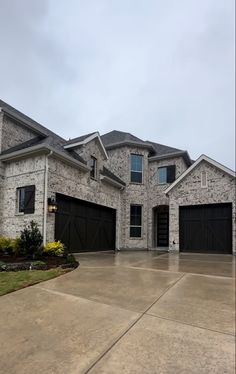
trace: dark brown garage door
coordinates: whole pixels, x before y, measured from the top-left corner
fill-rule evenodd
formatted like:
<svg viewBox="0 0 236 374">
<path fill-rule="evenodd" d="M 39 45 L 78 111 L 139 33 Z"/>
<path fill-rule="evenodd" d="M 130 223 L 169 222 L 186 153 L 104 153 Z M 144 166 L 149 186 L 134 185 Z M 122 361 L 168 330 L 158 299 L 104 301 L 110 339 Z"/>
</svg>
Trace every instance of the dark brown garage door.
<svg viewBox="0 0 236 374">
<path fill-rule="evenodd" d="M 55 236 L 56 240 L 60 240 L 65 244 L 69 251 L 74 252 L 94 251 L 113 250 L 115 249 L 115 210 L 91 203 L 57 194 L 58 211 L 55 218 Z"/>
<path fill-rule="evenodd" d="M 232 253 L 232 204 L 213 204 L 209 205 L 203 205 L 180 207 L 180 250 L 184 252 L 215 253 Z"/>
</svg>

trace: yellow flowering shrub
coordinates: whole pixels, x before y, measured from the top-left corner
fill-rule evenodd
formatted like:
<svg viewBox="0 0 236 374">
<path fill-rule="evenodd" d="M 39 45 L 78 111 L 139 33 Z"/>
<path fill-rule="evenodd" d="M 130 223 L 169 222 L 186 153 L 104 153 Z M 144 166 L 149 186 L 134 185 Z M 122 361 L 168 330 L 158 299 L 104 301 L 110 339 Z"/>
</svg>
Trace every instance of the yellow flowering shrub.
<svg viewBox="0 0 236 374">
<path fill-rule="evenodd" d="M 43 252 L 45 255 L 56 256 L 63 256 L 65 252 L 65 249 L 64 244 L 59 241 L 54 241 L 56 242 L 51 242 L 47 244 L 43 251 Z"/>
</svg>

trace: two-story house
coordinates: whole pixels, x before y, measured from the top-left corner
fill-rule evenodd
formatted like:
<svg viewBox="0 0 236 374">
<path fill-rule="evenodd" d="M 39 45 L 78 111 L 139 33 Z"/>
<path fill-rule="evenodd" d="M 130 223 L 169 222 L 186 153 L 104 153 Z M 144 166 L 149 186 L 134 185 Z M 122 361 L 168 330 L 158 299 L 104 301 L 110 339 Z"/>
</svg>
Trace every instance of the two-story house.
<svg viewBox="0 0 236 374">
<path fill-rule="evenodd" d="M 44 242 L 62 240 L 71 252 L 123 249 L 162 249 L 166 248 L 188 252 L 229 253 L 235 252 L 236 235 L 235 208 L 235 172 L 202 154 L 194 163 L 190 158 L 188 152 L 149 141 L 144 141 L 128 133 L 117 131 L 113 131 L 101 136 L 96 132 L 68 140 L 64 139 L 7 104 L 0 99 L 0 235 L 16 237 L 28 221 L 35 220 L 43 234 Z"/>
</svg>

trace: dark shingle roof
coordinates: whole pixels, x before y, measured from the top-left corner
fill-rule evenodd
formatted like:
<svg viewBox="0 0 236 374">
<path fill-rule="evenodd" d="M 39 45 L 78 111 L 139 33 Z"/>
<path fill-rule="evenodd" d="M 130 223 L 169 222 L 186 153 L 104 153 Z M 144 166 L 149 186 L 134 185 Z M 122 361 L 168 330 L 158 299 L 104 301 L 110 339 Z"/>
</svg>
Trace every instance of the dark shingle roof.
<svg viewBox="0 0 236 374">
<path fill-rule="evenodd" d="M 124 145 L 137 146 L 143 148 L 149 148 L 150 152 L 149 154 L 150 160 L 157 158 L 161 158 L 161 157 L 165 158 L 173 156 L 174 157 L 178 156 L 183 156 L 187 164 L 191 164 L 191 161 L 187 152 L 176 148 L 157 143 L 149 141 L 143 141 L 142 139 L 138 138 L 133 135 L 129 133 L 114 130 L 110 132 L 101 136 L 101 138 L 104 144 L 106 149 L 118 148 Z"/>
<path fill-rule="evenodd" d="M 51 136 L 49 136 L 44 138 L 38 137 L 33 138 L 30 140 L 25 142 L 18 145 L 5 150 L 1 153 L 2 155 L 11 153 L 25 149 L 29 149 L 34 146 L 39 145 L 44 146 L 50 146 L 54 151 L 58 151 L 86 165 L 87 164 L 85 160 L 74 151 L 72 150 L 65 150 L 63 146 L 64 142 L 63 140 L 60 144 L 60 142 L 55 140 L 55 138 Z"/>
<path fill-rule="evenodd" d="M 57 136 L 55 137 L 62 139 L 60 140 L 65 140 L 47 128 L 40 124 L 24 114 L 0 99 L 0 108 L 1 108 L 6 111 L 7 114 L 11 114 L 17 119 L 18 117 L 19 121 L 22 121 L 24 125 L 31 128 L 31 129 L 41 133 L 41 135 L 50 136 Z"/>
<path fill-rule="evenodd" d="M 168 146 L 161 144 L 149 141 L 146 141 L 146 143 L 148 143 L 152 145 L 155 151 L 155 156 L 164 155 L 165 155 L 178 152 L 183 152 L 183 150 L 182 150 Z"/>
<path fill-rule="evenodd" d="M 106 149 L 116 148 L 117 147 L 123 145 L 128 145 L 141 146 L 145 148 L 152 148 L 152 145 L 129 133 L 114 130 L 110 132 L 101 136 L 101 139 Z"/>
<path fill-rule="evenodd" d="M 73 138 L 74 139 L 69 139 L 66 143 L 66 145 L 69 145 L 75 143 L 81 142 L 83 141 L 87 138 L 93 135 L 94 134 L 98 133 L 96 132 L 91 132 L 93 133 L 86 134 L 79 137 Z"/>
<path fill-rule="evenodd" d="M 117 182 L 123 185 L 124 187 L 126 184 L 126 183 L 112 172 L 108 169 L 106 167 L 102 167 L 104 168 L 99 172 L 103 175 L 111 179 L 112 179 Z"/>
<path fill-rule="evenodd" d="M 41 144 L 44 139 L 45 138 L 40 137 L 36 137 L 24 142 L 19 144 L 15 146 L 2 151 L 1 155 L 2 154 L 9 154 L 13 152 L 18 151 L 23 149 L 28 148 L 35 145 Z"/>
<path fill-rule="evenodd" d="M 11 116 L 12 115 L 16 121 L 20 121 L 23 125 L 25 124 L 29 129 L 29 127 L 34 131 L 41 134 L 35 137 L 30 140 L 20 144 L 14 147 L 12 147 L 2 152 L 2 154 L 9 154 L 13 152 L 29 148 L 36 145 L 44 145 L 49 146 L 56 151 L 58 151 L 86 165 L 86 161 L 74 151 L 64 149 L 64 145 L 66 144 L 66 140 L 56 134 L 25 115 L 1 100 L 0 101 L 0 108 L 6 111 L 6 114 Z"/>
<path fill-rule="evenodd" d="M 66 150 L 63 146 L 77 142 L 81 142 L 91 135 L 95 134 L 95 132 L 84 135 L 67 141 L 48 129 L 17 110 L 0 99 L 0 106 L 7 115 L 18 121 L 35 132 L 35 136 L 34 138 L 15 147 L 13 147 L 1 153 L 6 154 L 19 150 L 32 147 L 35 145 L 48 145 L 53 149 L 58 151 L 85 164 L 87 163 L 73 150 Z M 182 150 L 164 145 L 149 141 L 145 141 L 129 133 L 115 130 L 101 136 L 101 139 L 106 149 L 110 149 L 119 147 L 125 145 L 140 147 L 149 149 L 150 153 L 150 158 L 155 159 L 153 158 L 170 157 L 179 154 L 179 155 L 183 154 L 186 160 L 186 162 L 191 164 L 191 161 L 187 152 Z"/>
</svg>

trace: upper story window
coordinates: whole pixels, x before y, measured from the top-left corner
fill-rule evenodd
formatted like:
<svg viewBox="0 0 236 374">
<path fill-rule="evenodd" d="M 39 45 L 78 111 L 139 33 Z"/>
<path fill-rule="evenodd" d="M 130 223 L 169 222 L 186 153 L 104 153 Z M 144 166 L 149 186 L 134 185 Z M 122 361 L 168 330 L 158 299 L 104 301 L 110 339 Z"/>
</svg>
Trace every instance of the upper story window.
<svg viewBox="0 0 236 374">
<path fill-rule="evenodd" d="M 91 156 L 90 161 L 90 169 L 91 167 L 90 173 L 90 177 L 94 179 L 98 178 L 97 177 L 97 159 L 93 156 Z"/>
<path fill-rule="evenodd" d="M 143 155 L 131 154 L 131 182 L 134 183 L 140 183 L 140 185 L 143 181 Z"/>
<path fill-rule="evenodd" d="M 17 189 L 17 213 L 31 214 L 34 213 L 35 209 L 35 185 L 29 185 L 31 186 L 26 186 L 18 188 Z"/>
<path fill-rule="evenodd" d="M 161 184 L 171 183 L 175 181 L 176 175 L 176 166 L 174 165 L 169 165 L 171 166 L 162 167 L 158 168 L 158 183 Z"/>
<path fill-rule="evenodd" d="M 130 208 L 130 237 L 133 238 L 141 238 L 142 234 L 142 206 L 140 205 L 131 205 Z"/>
<path fill-rule="evenodd" d="M 207 173 L 206 171 L 202 171 L 201 174 L 201 187 L 203 188 L 207 188 L 208 186 Z"/>
</svg>

